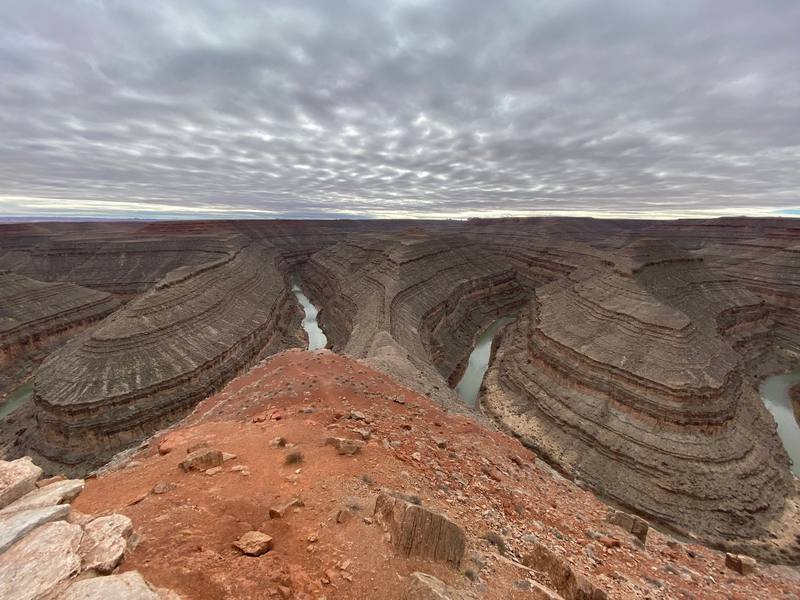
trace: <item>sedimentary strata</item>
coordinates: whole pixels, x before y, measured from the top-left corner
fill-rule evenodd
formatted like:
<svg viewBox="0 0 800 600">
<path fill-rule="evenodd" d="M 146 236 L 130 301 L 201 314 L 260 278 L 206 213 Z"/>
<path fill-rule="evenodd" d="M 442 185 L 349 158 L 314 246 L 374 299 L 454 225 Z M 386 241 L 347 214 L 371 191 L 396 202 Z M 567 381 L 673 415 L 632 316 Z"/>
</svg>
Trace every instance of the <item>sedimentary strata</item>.
<svg viewBox="0 0 800 600">
<path fill-rule="evenodd" d="M 602 270 L 584 269 L 536 289 L 535 298 L 503 339 L 488 377 L 484 406 L 507 428 L 520 435 L 561 468 L 615 500 L 670 525 L 695 532 L 709 540 L 770 538 L 770 527 L 784 515 L 784 499 L 794 493 L 788 459 L 766 411 L 751 382 L 746 379 L 749 358 L 762 355 L 774 341 L 775 323 L 760 297 L 725 273 L 706 266 L 703 257 L 658 240 L 635 241 L 608 258 L 614 265 Z M 796 560 L 799 548 L 789 535 L 780 545 L 766 541 L 755 550 L 775 560 Z"/>
<path fill-rule="evenodd" d="M 304 267 L 302 277 L 311 299 L 321 307 L 319 319 L 333 349 L 360 358 L 366 358 L 407 380 L 410 373 L 409 385 L 418 384 L 429 394 L 445 396 L 457 381 L 476 336 L 496 318 L 512 313 L 528 299 L 526 289 L 517 279 L 515 271 L 504 262 L 485 250 L 480 243 L 464 236 L 410 231 L 399 234 L 379 234 L 355 236 L 314 255 Z"/>
<path fill-rule="evenodd" d="M 68 336 L 105 317 L 117 308 L 121 303 L 110 294 L 85 288 L 69 283 L 47 283 L 35 280 L 7 271 L 0 271 L 0 392 L 4 391 L 11 385 L 31 371 L 37 359 Z"/>
<path fill-rule="evenodd" d="M 34 397 L 38 425 L 32 448 L 48 459 L 67 466 L 99 465 L 115 452 L 183 415 L 199 400 L 215 390 L 260 356 L 296 343 L 301 314 L 274 265 L 274 255 L 261 245 L 248 243 L 219 260 L 191 269 L 182 269 L 167 276 L 149 292 L 137 298 L 98 327 L 68 343 L 45 361 L 37 374 Z"/>
</svg>

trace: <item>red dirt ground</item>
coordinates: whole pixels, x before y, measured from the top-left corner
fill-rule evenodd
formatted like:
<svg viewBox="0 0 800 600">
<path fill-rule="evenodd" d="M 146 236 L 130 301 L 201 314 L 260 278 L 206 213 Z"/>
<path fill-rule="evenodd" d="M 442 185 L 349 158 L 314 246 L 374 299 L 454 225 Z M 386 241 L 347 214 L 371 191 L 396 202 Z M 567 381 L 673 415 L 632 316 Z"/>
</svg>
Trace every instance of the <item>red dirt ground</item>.
<svg viewBox="0 0 800 600">
<path fill-rule="evenodd" d="M 525 536 L 532 536 L 561 554 L 611 598 L 772 600 L 800 596 L 800 575 L 793 569 L 762 566 L 756 574 L 743 577 L 725 568 L 723 554 L 701 546 L 681 544 L 652 529 L 644 549 L 627 533 L 604 521 L 609 509 L 592 494 L 554 474 L 513 438 L 486 429 L 463 416 L 447 414 L 428 400 L 356 361 L 327 352 L 290 351 L 268 359 L 198 406 L 193 414 L 168 433 L 157 438 L 125 468 L 89 480 L 73 507 L 87 513 L 122 512 L 130 517 L 141 540 L 123 564 L 122 570 L 138 569 L 152 584 L 172 588 L 189 600 L 290 598 L 401 598 L 404 577 L 417 569 L 487 599 L 535 598 L 530 581 L 550 585 L 545 577 L 514 562 L 526 553 Z M 442 511 L 468 531 L 468 550 L 460 570 L 397 556 L 381 528 L 371 521 L 374 500 L 382 487 L 421 497 L 423 505 Z M 217 475 L 182 472 L 178 466 L 188 446 L 202 442 L 235 455 Z M 242 556 L 231 544 L 242 534 L 255 528 L 274 537 L 274 549 L 260 557 Z M 342 457 L 323 441 L 330 435 L 360 439 L 359 429 L 371 429 L 371 438 L 360 454 Z M 268 508 L 299 495 L 305 504 L 280 519 L 268 519 Z M 483 537 L 490 531 L 502 536 L 507 546 L 507 558 Z M 151 488 L 161 481 L 175 486 L 168 492 L 154 495 Z M 290 448 L 273 447 L 269 442 L 278 435 L 288 440 Z M 300 464 L 283 464 L 290 452 L 302 452 Z M 337 524 L 337 513 L 348 506 L 351 517 Z M 350 410 L 360 411 L 368 422 L 351 418 Z M 231 469 L 239 464 L 248 467 L 249 476 Z M 606 547 L 610 539 L 619 540 L 619 547 Z"/>
</svg>

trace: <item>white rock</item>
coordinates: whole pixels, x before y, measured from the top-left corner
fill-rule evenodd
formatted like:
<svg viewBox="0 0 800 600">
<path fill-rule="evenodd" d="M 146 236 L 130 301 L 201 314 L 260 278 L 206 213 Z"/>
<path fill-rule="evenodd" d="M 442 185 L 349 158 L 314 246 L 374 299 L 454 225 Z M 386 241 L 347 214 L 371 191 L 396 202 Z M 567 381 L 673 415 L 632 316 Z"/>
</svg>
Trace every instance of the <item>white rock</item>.
<svg viewBox="0 0 800 600">
<path fill-rule="evenodd" d="M 39 599 L 49 593 L 60 583 L 80 571 L 81 561 L 77 552 L 82 535 L 80 526 L 60 521 L 42 525 L 14 545 L 0 556 L 0 599 L 27 600 Z"/>
<path fill-rule="evenodd" d="M 25 535 L 39 526 L 49 522 L 65 519 L 69 513 L 70 505 L 59 505 L 55 506 L 16 511 L 5 515 L 0 515 L 0 555 Z"/>
<path fill-rule="evenodd" d="M 0 515 L 20 510 L 52 506 L 70 501 L 78 495 L 84 489 L 84 480 L 81 479 L 60 481 L 31 491 L 17 500 L 0 510 Z"/>
<path fill-rule="evenodd" d="M 73 583 L 57 600 L 160 600 L 160 596 L 152 589 L 137 571 L 129 571 L 122 574 L 81 580 Z"/>
<path fill-rule="evenodd" d="M 42 476 L 42 469 L 35 465 L 28 456 L 12 461 L 0 461 L 0 510 L 34 489 L 36 481 Z"/>
<path fill-rule="evenodd" d="M 127 547 L 127 542 L 133 530 L 132 522 L 128 517 L 118 514 L 111 515 L 97 518 L 88 523 L 85 528 L 79 551 L 82 558 L 84 570 L 94 570 L 103 574 L 109 574 L 121 561 Z"/>
</svg>

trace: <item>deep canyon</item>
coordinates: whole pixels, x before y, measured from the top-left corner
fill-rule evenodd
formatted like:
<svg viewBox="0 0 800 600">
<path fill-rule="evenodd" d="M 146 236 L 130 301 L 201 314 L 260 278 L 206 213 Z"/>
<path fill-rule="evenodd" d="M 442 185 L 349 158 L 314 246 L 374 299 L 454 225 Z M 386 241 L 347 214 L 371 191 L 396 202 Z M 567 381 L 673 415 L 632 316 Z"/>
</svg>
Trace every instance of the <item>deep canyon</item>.
<svg viewBox="0 0 800 600">
<path fill-rule="evenodd" d="M 800 221 L 789 219 L 634 221 L 569 218 L 536 218 L 458 221 L 234 221 L 126 223 L 41 223 L 0 225 L 0 429 L 3 459 L 29 455 L 48 471 L 84 475 L 190 413 L 197 404 L 270 355 L 292 348 L 326 347 L 383 372 L 451 412 L 464 414 L 518 439 L 563 474 L 608 501 L 682 536 L 778 563 L 800 563 L 800 497 L 783 431 L 797 432 L 797 421 L 776 423 L 759 390 L 766 378 L 800 366 Z M 482 345 L 484 363 L 466 401 L 458 390 L 476 344 Z M 785 410 L 782 419 L 794 419 L 786 380 Z"/>
</svg>

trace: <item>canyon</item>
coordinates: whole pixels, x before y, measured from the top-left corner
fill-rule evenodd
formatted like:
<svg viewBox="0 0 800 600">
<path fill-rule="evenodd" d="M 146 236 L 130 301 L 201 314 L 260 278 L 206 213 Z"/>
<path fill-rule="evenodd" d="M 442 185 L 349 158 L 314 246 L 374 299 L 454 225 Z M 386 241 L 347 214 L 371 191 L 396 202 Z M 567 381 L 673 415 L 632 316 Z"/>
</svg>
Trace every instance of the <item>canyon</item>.
<svg viewBox="0 0 800 600">
<path fill-rule="evenodd" d="M 223 221 L 0 224 L 0 399 L 32 381 L 32 398 L 0 421 L 0 447 L 6 460 L 28 455 L 48 472 L 84 476 L 187 417 L 204 401 L 269 356 L 310 344 L 302 320 L 316 318 L 327 348 L 382 373 L 441 407 L 520 443 L 573 483 L 677 536 L 773 563 L 800 564 L 800 496 L 789 453 L 758 390 L 763 380 L 800 364 L 800 220 L 735 218 L 657 222 L 568 218 L 536 218 L 456 221 Z M 488 353 L 488 369 L 477 381 L 477 403 L 463 400 L 457 389 L 477 342 Z M 487 339 L 480 340 L 494 322 L 513 315 Z"/>
</svg>

